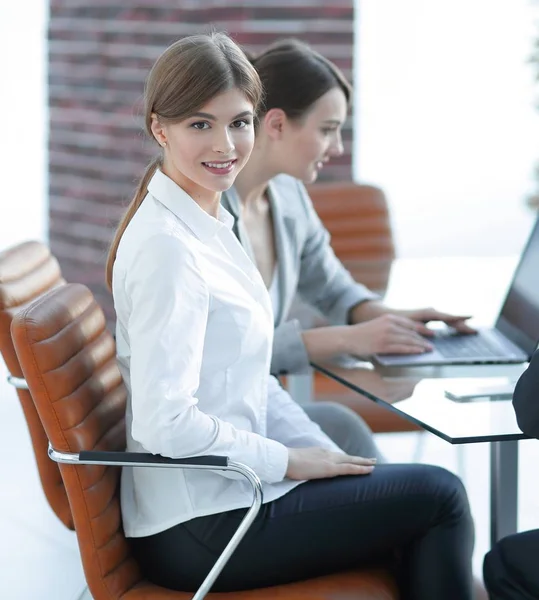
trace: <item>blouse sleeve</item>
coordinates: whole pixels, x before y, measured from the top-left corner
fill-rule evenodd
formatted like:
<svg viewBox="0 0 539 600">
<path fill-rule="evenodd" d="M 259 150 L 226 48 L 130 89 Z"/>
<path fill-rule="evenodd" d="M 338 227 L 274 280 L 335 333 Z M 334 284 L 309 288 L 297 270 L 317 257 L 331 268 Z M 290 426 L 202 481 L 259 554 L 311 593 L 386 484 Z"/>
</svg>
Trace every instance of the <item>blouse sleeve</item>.
<svg viewBox="0 0 539 600">
<path fill-rule="evenodd" d="M 130 372 L 132 403 L 132 436 L 150 452 L 171 457 L 185 457 L 211 454 L 228 456 L 251 467 L 263 481 L 274 483 L 284 478 L 288 462 L 288 451 L 283 444 L 251 432 L 238 429 L 228 422 L 203 412 L 198 407 L 197 395 L 210 301 L 208 289 L 197 265 L 196 259 L 180 241 L 172 236 L 160 235 L 146 241 L 141 247 L 126 277 L 125 290 L 132 306 L 127 327 L 131 349 Z"/>
<path fill-rule="evenodd" d="M 337 452 L 343 452 L 321 429 L 318 425 L 311 420 L 305 412 L 290 396 L 287 391 L 282 388 L 276 378 L 271 376 L 268 383 L 267 433 L 270 438 L 278 441 L 290 448 L 318 447 Z"/>
</svg>

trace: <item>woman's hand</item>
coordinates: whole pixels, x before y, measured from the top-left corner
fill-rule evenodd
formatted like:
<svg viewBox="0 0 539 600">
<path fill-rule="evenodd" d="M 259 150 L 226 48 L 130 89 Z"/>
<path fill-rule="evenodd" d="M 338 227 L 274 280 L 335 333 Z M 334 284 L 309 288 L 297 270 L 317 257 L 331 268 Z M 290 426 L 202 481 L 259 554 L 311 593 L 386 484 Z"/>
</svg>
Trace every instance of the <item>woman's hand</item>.
<svg viewBox="0 0 539 600">
<path fill-rule="evenodd" d="M 460 333 L 465 334 L 474 334 L 478 331 L 470 326 L 465 322 L 472 317 L 463 315 L 457 315 L 441 312 L 433 308 L 422 308 L 409 310 L 393 309 L 394 314 L 400 315 L 415 321 L 418 325 L 418 332 L 424 335 L 433 335 L 433 331 L 424 325 L 431 321 L 440 321 L 453 328 Z"/>
<path fill-rule="evenodd" d="M 427 338 L 435 333 L 425 325 L 430 321 L 442 321 L 462 333 L 476 333 L 473 329 L 466 324 L 467 316 L 454 315 L 443 313 L 431 308 L 411 310 L 391 309 L 378 302 L 370 301 L 358 305 L 351 316 L 355 319 L 361 317 L 359 321 L 351 325 L 333 326 L 310 329 L 301 333 L 311 362 L 322 362 L 338 355 L 347 354 L 360 357 L 367 357 L 376 354 L 417 354 L 432 351 L 432 345 Z"/>
<path fill-rule="evenodd" d="M 433 321 L 440 321 L 453 328 L 460 333 L 467 334 L 472 334 L 477 332 L 465 322 L 472 317 L 468 315 L 455 315 L 439 311 L 433 308 L 407 309 L 399 309 L 391 308 L 376 300 L 369 300 L 361 303 L 354 307 L 350 314 L 351 323 L 363 323 L 376 318 L 390 314 L 406 318 L 415 322 L 417 331 L 422 335 L 433 335 L 433 331 L 426 327 L 426 323 Z"/>
<path fill-rule="evenodd" d="M 368 321 L 345 327 L 341 334 L 345 337 L 344 345 L 345 352 L 357 356 L 369 356 L 377 353 L 386 354 L 417 354 L 432 350 L 432 345 L 422 336 L 424 324 L 403 316 L 388 313 Z"/>
<path fill-rule="evenodd" d="M 327 450 L 315 447 L 309 448 L 288 448 L 289 457 L 286 477 L 295 480 L 306 480 L 330 478 L 342 475 L 365 475 L 370 474 L 373 470 L 376 459 L 372 458 L 365 458 Z"/>
</svg>

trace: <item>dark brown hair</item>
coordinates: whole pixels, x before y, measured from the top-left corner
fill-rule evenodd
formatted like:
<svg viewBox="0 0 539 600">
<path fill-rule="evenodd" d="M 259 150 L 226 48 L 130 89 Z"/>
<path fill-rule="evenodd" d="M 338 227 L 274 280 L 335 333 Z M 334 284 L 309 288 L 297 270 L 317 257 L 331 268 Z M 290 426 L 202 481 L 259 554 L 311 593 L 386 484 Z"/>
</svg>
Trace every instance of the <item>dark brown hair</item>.
<svg viewBox="0 0 539 600">
<path fill-rule="evenodd" d="M 347 104 L 351 105 L 352 88 L 338 67 L 306 44 L 296 39 L 280 40 L 267 48 L 264 52 L 257 56 L 250 55 L 250 59 L 259 74 L 264 90 L 264 98 L 260 113 L 264 113 L 273 108 L 281 108 L 290 119 L 301 119 L 309 110 L 316 101 L 327 92 L 336 87 L 342 90 L 346 98 Z"/>
<path fill-rule="evenodd" d="M 150 71 L 145 85 L 144 96 L 144 111 L 145 131 L 150 138 L 154 139 L 151 129 L 151 116 L 154 112 L 162 124 L 171 124 L 183 121 L 221 93 L 235 87 L 242 91 L 252 104 L 256 113 L 262 94 L 262 85 L 256 71 L 240 48 L 225 33 L 214 33 L 207 35 L 201 35 L 186 37 L 174 43 L 161 54 Z M 108 286 L 112 289 L 112 273 L 119 242 L 127 226 L 146 196 L 149 182 L 162 161 L 161 154 L 151 161 L 139 183 L 134 196 L 119 224 L 109 250 L 106 267 L 106 279 Z"/>
</svg>

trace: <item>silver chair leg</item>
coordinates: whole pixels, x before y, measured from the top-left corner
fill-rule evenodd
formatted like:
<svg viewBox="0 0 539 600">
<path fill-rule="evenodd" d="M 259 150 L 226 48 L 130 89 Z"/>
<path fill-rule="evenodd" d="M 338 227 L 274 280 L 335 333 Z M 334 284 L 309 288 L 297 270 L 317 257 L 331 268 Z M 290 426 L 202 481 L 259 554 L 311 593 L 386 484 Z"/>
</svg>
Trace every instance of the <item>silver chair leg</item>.
<svg viewBox="0 0 539 600">
<path fill-rule="evenodd" d="M 238 528 L 209 573 L 193 597 L 193 600 L 202 600 L 210 590 L 216 580 L 226 564 L 254 521 L 260 509 L 262 502 L 262 492 L 261 483 L 257 475 L 249 468 L 239 463 L 230 462 L 228 470 L 234 470 L 247 478 L 253 488 L 254 500 L 252 505 L 241 522 Z"/>
</svg>

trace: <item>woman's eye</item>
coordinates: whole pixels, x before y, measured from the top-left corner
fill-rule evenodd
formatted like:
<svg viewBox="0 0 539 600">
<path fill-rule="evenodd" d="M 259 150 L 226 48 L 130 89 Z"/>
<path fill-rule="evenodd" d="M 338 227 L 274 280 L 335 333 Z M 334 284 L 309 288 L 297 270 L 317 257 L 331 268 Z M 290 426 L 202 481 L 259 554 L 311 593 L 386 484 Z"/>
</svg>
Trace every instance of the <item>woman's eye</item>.
<svg viewBox="0 0 539 600">
<path fill-rule="evenodd" d="M 324 128 L 321 130 L 324 135 L 329 135 L 337 130 L 333 128 Z"/>
<path fill-rule="evenodd" d="M 205 122 L 195 122 L 190 126 L 198 130 L 203 130 L 209 128 L 209 124 Z"/>
<path fill-rule="evenodd" d="M 242 120 L 238 120 L 233 122 L 232 125 L 233 128 L 242 128 L 247 126 L 251 123 L 247 120 L 243 119 Z"/>
</svg>

